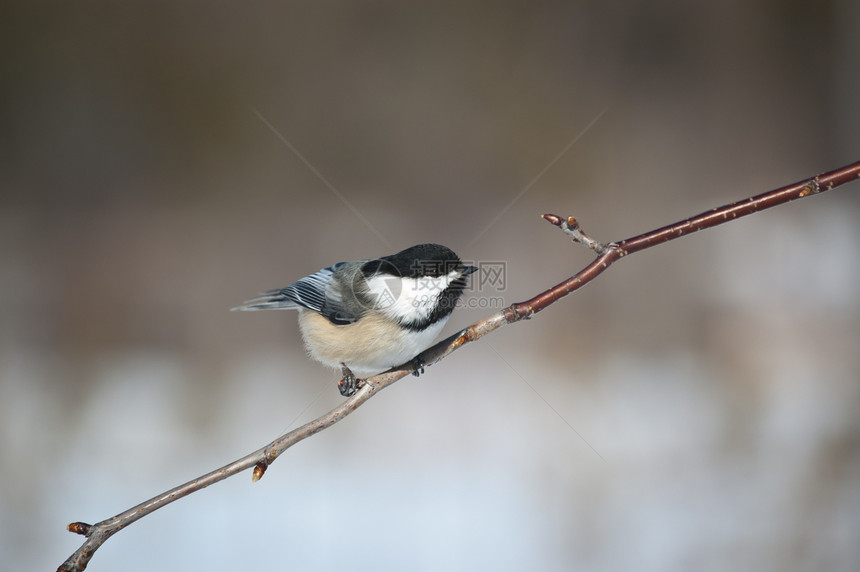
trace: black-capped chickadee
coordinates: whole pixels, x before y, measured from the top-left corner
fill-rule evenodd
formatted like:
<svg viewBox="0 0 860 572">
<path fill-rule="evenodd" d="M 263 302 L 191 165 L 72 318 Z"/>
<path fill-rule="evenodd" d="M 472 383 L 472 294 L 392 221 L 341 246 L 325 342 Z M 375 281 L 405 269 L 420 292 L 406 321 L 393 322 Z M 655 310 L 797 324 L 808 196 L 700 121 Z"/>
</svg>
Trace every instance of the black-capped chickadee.
<svg viewBox="0 0 860 572">
<path fill-rule="evenodd" d="M 466 285 L 466 277 L 476 271 L 477 267 L 464 265 L 457 255 L 447 247 L 436 244 L 421 244 L 382 258 L 340 262 L 283 288 L 268 291 L 232 310 L 250 311 L 274 309 L 294 309 L 299 311 L 298 320 L 304 342 L 310 356 L 328 367 L 342 368 L 343 380 L 339 386 L 342 396 L 352 395 L 357 389 L 356 375 L 365 377 L 379 373 L 413 359 L 434 341 L 449 318 Z"/>
</svg>

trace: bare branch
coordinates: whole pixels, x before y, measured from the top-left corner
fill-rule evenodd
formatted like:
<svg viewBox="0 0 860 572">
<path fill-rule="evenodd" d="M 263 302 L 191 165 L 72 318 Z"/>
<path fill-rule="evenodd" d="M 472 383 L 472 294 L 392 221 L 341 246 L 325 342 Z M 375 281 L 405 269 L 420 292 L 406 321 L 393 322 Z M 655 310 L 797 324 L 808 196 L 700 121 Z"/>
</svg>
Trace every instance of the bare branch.
<svg viewBox="0 0 860 572">
<path fill-rule="evenodd" d="M 704 229 L 714 227 L 747 215 L 795 200 L 827 191 L 860 178 L 860 161 L 846 166 L 787 186 L 704 212 L 695 216 L 619 242 L 610 243 L 605 251 L 594 261 L 572 277 L 527 301 L 514 304 L 506 310 L 515 314 L 518 319 L 527 318 L 588 283 L 622 257 Z M 544 215 L 545 220 L 561 228 L 564 219 L 556 215 Z"/>
<path fill-rule="evenodd" d="M 475 341 L 506 324 L 513 323 L 531 316 L 592 281 L 613 263 L 626 255 L 781 204 L 829 190 L 860 178 L 860 161 L 794 184 L 711 210 L 685 220 L 622 241 L 602 244 L 584 235 L 574 217 L 564 218 L 546 213 L 543 218 L 562 229 L 575 241 L 595 250 L 599 256 L 574 276 L 526 301 L 517 303 L 475 323 L 426 350 L 420 357 L 426 365 L 434 364 L 468 343 Z M 181 498 L 238 473 L 253 468 L 252 481 L 260 480 L 269 465 L 291 446 L 325 429 L 351 413 L 378 392 L 414 371 L 414 365 L 409 363 L 366 380 L 361 389 L 334 409 L 312 421 L 279 437 L 264 447 L 229 464 L 165 492 L 108 519 L 92 525 L 76 521 L 66 527 L 69 531 L 86 536 L 86 542 L 59 567 L 58 571 L 81 571 L 86 568 L 95 551 L 112 535 L 139 519 Z"/>
</svg>

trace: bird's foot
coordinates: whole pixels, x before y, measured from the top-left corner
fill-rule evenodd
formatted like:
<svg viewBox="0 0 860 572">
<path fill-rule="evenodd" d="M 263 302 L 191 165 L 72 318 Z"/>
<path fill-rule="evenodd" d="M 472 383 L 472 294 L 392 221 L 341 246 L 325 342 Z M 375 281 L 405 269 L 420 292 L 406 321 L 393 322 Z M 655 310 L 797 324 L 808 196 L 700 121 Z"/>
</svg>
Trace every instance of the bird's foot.
<svg viewBox="0 0 860 572">
<path fill-rule="evenodd" d="M 342 378 L 338 383 L 338 388 L 342 396 L 349 397 L 353 395 L 360 387 L 364 385 L 364 381 L 356 378 L 353 372 L 344 364 L 342 364 Z"/>
<path fill-rule="evenodd" d="M 426 363 L 424 361 L 420 355 L 415 357 L 412 361 L 413 370 L 412 374 L 416 377 L 419 377 L 419 375 L 424 373 Z"/>
</svg>

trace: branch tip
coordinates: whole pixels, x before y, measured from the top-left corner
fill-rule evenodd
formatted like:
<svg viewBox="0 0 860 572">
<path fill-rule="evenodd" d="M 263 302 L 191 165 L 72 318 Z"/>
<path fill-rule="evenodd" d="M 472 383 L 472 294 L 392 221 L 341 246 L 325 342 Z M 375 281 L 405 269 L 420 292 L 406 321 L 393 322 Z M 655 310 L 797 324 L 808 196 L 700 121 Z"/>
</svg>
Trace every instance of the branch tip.
<svg viewBox="0 0 860 572">
<path fill-rule="evenodd" d="M 548 222 L 556 226 L 562 226 L 563 219 L 557 215 L 551 214 L 542 214 L 541 217 Z"/>
<path fill-rule="evenodd" d="M 85 536 L 89 536 L 93 525 L 81 522 L 74 522 L 67 525 L 67 530 L 71 532 Z"/>
<path fill-rule="evenodd" d="M 573 242 L 583 245 L 601 255 L 606 252 L 608 245 L 595 240 L 591 238 L 582 231 L 578 222 L 573 216 L 569 216 L 565 219 L 556 215 L 550 214 L 545 214 L 541 216 L 549 222 L 557 226 L 571 238 Z"/>
</svg>

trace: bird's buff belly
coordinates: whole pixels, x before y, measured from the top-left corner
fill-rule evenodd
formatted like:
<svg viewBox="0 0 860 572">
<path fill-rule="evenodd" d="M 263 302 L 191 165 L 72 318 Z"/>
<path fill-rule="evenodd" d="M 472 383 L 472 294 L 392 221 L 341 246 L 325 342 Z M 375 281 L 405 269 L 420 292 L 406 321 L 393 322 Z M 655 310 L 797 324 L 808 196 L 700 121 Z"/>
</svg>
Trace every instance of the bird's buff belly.
<svg viewBox="0 0 860 572">
<path fill-rule="evenodd" d="M 357 322 L 344 325 L 336 325 L 316 312 L 308 310 L 300 310 L 298 320 L 304 342 L 310 356 L 317 361 L 327 366 L 339 369 L 343 363 L 359 377 L 373 375 L 409 361 L 429 346 L 438 335 L 448 318 L 441 320 L 419 333 L 413 332 L 394 326 L 384 318 L 367 315 Z"/>
</svg>

